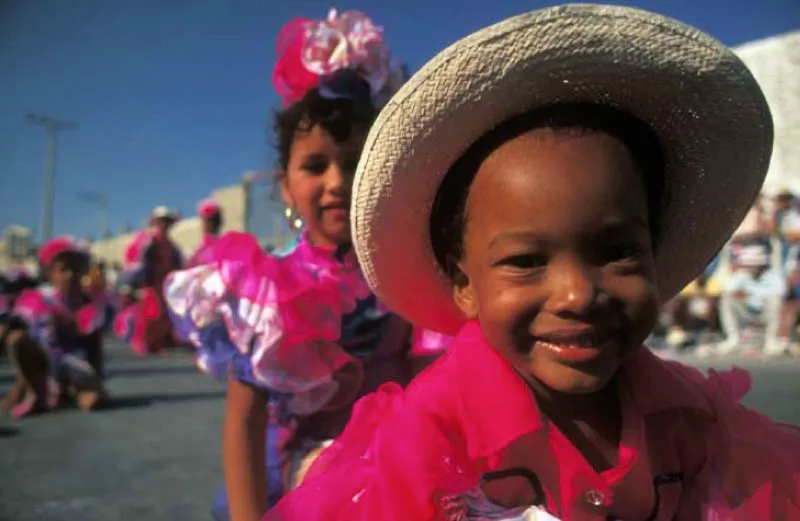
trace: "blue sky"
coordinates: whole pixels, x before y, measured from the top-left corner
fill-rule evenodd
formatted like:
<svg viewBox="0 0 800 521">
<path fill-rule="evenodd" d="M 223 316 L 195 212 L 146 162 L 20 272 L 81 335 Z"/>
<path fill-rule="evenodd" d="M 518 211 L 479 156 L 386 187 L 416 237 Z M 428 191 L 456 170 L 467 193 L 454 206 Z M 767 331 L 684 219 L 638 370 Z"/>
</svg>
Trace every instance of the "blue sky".
<svg viewBox="0 0 800 521">
<path fill-rule="evenodd" d="M 27 111 L 75 121 L 78 128 L 61 133 L 56 184 L 55 233 L 97 234 L 98 212 L 75 196 L 81 191 L 105 192 L 111 202 L 110 223 L 113 231 L 128 223 L 139 226 L 151 208 L 164 203 L 191 214 L 196 201 L 216 187 L 237 182 L 245 170 L 270 168 L 274 160 L 269 132 L 271 112 L 279 103 L 270 83 L 275 38 L 282 25 L 294 16 L 323 17 L 332 3 L 307 0 L 0 0 L 0 227 L 16 222 L 38 230 L 41 203 L 44 131 L 23 121 Z M 414 71 L 451 42 L 479 28 L 512 15 L 556 3 L 531 0 L 372 0 L 336 5 L 340 10 L 361 9 L 382 27 L 395 56 L 406 60 Z M 799 0 L 642 0 L 627 3 L 686 21 L 733 45 L 800 28 Z"/>
</svg>

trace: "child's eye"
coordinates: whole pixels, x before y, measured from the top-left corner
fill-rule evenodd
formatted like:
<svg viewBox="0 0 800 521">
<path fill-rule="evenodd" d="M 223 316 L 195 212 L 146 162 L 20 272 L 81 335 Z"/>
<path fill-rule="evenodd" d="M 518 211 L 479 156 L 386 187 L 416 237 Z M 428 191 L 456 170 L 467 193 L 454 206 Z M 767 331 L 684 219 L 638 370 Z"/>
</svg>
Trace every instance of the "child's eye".
<svg viewBox="0 0 800 521">
<path fill-rule="evenodd" d="M 643 249 L 641 246 L 634 244 L 620 244 L 616 245 L 610 245 L 602 255 L 602 260 L 606 263 L 633 263 L 639 260 Z"/>
<path fill-rule="evenodd" d="M 320 159 L 316 159 L 314 160 L 310 160 L 303 163 L 301 168 L 306 171 L 312 174 L 317 175 L 323 174 L 327 170 L 328 166 L 328 162 Z"/>
<path fill-rule="evenodd" d="M 548 260 L 546 255 L 538 253 L 528 253 L 524 254 L 512 255 L 501 260 L 498 265 L 506 266 L 518 269 L 532 269 L 544 267 L 547 265 Z"/>
</svg>

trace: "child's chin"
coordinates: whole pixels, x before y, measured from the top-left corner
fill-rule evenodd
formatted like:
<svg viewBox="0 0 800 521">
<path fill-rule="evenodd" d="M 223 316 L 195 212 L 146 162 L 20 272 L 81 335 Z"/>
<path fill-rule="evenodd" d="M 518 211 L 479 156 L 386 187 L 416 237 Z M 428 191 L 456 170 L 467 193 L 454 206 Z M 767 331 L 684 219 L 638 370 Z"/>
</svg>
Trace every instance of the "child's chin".
<svg viewBox="0 0 800 521">
<path fill-rule="evenodd" d="M 562 366 L 556 370 L 550 371 L 546 374 L 536 376 L 538 380 L 551 389 L 560 393 L 569 394 L 589 394 L 600 391 L 606 387 L 613 377 L 613 371 L 609 374 L 589 374 L 570 367 Z"/>
</svg>

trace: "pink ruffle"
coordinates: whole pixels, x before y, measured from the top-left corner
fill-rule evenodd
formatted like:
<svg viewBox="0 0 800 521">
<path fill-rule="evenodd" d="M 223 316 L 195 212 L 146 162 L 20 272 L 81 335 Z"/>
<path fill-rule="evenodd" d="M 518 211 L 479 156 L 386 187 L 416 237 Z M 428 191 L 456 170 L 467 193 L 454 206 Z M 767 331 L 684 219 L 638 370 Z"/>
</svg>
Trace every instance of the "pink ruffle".
<svg viewBox="0 0 800 521">
<path fill-rule="evenodd" d="M 340 383 L 334 380 L 334 374 L 347 364 L 360 364 L 337 344 L 343 315 L 355 309 L 357 300 L 369 296 L 369 290 L 351 253 L 345 262 L 336 261 L 332 252 L 309 246 L 297 252 L 291 262 L 265 254 L 254 238 L 247 234 L 232 232 L 222 237 L 214 251 L 215 263 L 171 273 L 164 285 L 165 297 L 177 328 L 208 356 L 210 349 L 204 342 L 204 334 L 222 323 L 232 345 L 250 364 L 255 383 L 270 389 L 294 395 L 291 408 L 298 414 L 309 414 L 318 410 L 339 391 Z"/>
<path fill-rule="evenodd" d="M 396 521 L 442 519 L 438 499 L 472 489 L 479 480 L 479 471 L 464 458 L 465 449 L 457 437 L 446 439 L 438 426 L 422 417 L 410 408 L 399 385 L 391 383 L 382 386 L 377 392 L 362 399 L 354 407 L 350 423 L 340 437 L 320 455 L 306 475 L 302 487 L 286 496 L 265 515 L 263 521 L 342 521 L 366 520 Z"/>
<path fill-rule="evenodd" d="M 369 85 L 373 95 L 384 89 L 392 74 L 389 49 L 383 38 L 382 31 L 364 13 L 357 11 L 346 11 L 340 14 L 333 8 L 326 19 L 318 20 L 296 18 L 287 23 L 279 33 L 276 48 L 277 60 L 273 74 L 273 84 L 284 105 L 289 105 L 301 99 L 310 89 L 318 86 L 320 79 L 342 69 L 351 69 L 358 72 Z"/>
<path fill-rule="evenodd" d="M 140 266 L 143 261 L 143 257 L 148 247 L 152 241 L 152 232 L 149 230 L 145 230 L 137 233 L 128 245 L 124 253 L 123 260 L 126 270 L 131 270 Z"/>
<path fill-rule="evenodd" d="M 703 391 L 716 415 L 716 421 L 707 437 L 707 448 L 711 486 L 708 501 L 707 519 L 711 520 L 800 519 L 800 428 L 791 425 L 776 423 L 760 413 L 744 407 L 738 402 L 750 391 L 751 379 L 749 372 L 737 367 L 721 372 L 710 370 L 707 376 L 695 369 L 673 362 L 671 366 Z M 788 517 L 781 517 L 785 511 Z"/>
<path fill-rule="evenodd" d="M 219 237 L 212 235 L 204 235 L 201 245 L 193 255 L 189 259 L 186 264 L 186 268 L 190 268 L 205 264 L 209 264 L 215 262 L 214 250 L 219 242 Z"/>
<path fill-rule="evenodd" d="M 107 303 L 106 299 L 99 297 L 88 299 L 86 304 L 74 311 L 67 309 L 56 292 L 50 287 L 24 291 L 15 303 L 14 314 L 26 321 L 30 325 L 40 325 L 49 328 L 56 315 L 70 316 L 74 317 L 76 326 L 80 334 L 85 335 L 92 334 L 105 326 L 105 311 Z"/>
<path fill-rule="evenodd" d="M 458 513 L 446 512 L 451 498 L 467 494 L 477 486 L 484 463 L 481 458 L 502 449 L 522 434 L 536 427 L 533 418 L 502 417 L 496 411 L 498 396 L 508 397 L 507 410 L 520 411 L 537 409 L 523 383 L 512 381 L 511 369 L 474 356 L 487 356 L 488 350 L 467 349 L 467 342 L 477 342 L 477 328 L 463 330 L 455 344 L 429 371 L 416 379 L 406 392 L 391 383 L 359 401 L 343 434 L 315 461 L 302 486 L 288 494 L 264 517 L 264 521 L 355 521 L 462 520 Z M 797 428 L 778 424 L 736 403 L 750 387 L 750 376 L 740 369 L 706 375 L 694 369 L 674 363 L 678 378 L 649 383 L 662 392 L 671 392 L 671 385 L 688 386 L 687 392 L 707 401 L 716 420 L 710 424 L 699 422 L 693 437 L 681 441 L 701 447 L 707 470 L 691 476 L 681 492 L 682 500 L 702 508 L 701 521 L 743 521 L 775 519 L 800 519 L 800 435 Z M 481 392 L 490 383 L 501 391 Z"/>
<path fill-rule="evenodd" d="M 312 88 L 316 87 L 319 82 L 319 77 L 304 67 L 302 58 L 305 41 L 305 27 L 312 21 L 305 18 L 295 18 L 286 24 L 279 33 L 276 46 L 276 54 L 278 58 L 273 73 L 273 85 L 285 105 L 289 105 L 299 100 Z"/>
</svg>

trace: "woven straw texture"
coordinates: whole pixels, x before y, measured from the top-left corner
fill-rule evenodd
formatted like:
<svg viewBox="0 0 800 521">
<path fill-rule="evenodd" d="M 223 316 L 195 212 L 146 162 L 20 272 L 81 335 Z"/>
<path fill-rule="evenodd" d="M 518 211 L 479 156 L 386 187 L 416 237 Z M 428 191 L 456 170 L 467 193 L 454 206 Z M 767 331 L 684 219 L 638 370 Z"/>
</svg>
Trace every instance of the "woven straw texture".
<svg viewBox="0 0 800 521">
<path fill-rule="evenodd" d="M 474 141 L 501 122 L 535 108 L 561 102 L 594 102 L 610 105 L 637 115 L 658 133 L 667 156 L 662 241 L 656 256 L 658 288 L 662 302 L 671 298 L 713 258 L 745 214 L 761 186 L 768 166 L 772 143 L 772 120 L 761 90 L 746 67 L 728 48 L 701 32 L 680 22 L 641 10 L 610 6 L 573 4 L 528 13 L 500 22 L 458 41 L 431 60 L 393 97 L 379 116 L 368 137 L 354 181 L 352 219 L 354 245 L 367 280 L 378 296 L 392 309 L 419 326 L 454 333 L 464 321 L 452 300 L 452 287 L 435 260 L 428 232 L 430 213 L 438 186 L 451 165 Z"/>
</svg>

